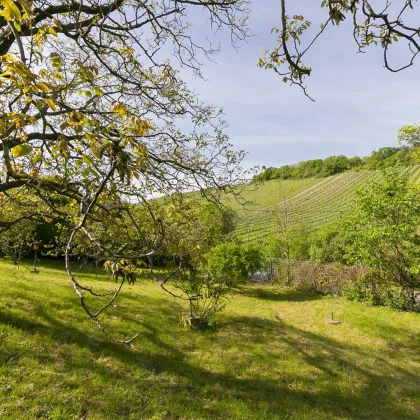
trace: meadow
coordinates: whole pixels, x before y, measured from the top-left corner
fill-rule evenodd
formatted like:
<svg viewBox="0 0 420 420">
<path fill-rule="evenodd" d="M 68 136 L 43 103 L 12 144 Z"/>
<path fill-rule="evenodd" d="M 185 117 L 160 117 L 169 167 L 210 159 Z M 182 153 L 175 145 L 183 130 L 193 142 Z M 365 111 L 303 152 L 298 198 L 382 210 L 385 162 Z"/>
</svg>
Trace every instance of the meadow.
<svg viewBox="0 0 420 420">
<path fill-rule="evenodd" d="M 0 419 L 231 419 L 235 418 L 258 419 L 418 419 L 420 415 L 420 314 L 399 312 L 385 307 L 372 307 L 331 297 L 255 284 L 244 286 L 236 290 L 224 312 L 218 314 L 212 328 L 199 332 L 186 329 L 179 321 L 182 305 L 165 295 L 152 280 L 145 279 L 127 287 L 116 305 L 103 319 L 113 334 L 123 336 L 140 330 L 141 334 L 131 347 L 113 343 L 106 339 L 83 312 L 60 262 L 43 260 L 39 274 L 30 273 L 30 261 L 18 268 L 0 259 Z M 112 290 L 115 286 L 102 273 L 96 280 L 94 272 L 84 270 L 78 278 L 98 290 Z M 335 325 L 325 323 L 332 313 L 342 323 Z"/>
</svg>

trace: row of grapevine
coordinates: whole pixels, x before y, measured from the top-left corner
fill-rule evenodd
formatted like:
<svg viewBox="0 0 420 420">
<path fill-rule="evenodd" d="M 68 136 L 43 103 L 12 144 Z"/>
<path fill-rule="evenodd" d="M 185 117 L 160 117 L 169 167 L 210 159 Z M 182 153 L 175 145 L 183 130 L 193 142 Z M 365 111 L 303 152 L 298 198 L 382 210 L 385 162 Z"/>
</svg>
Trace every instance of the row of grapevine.
<svg viewBox="0 0 420 420">
<path fill-rule="evenodd" d="M 342 214 L 351 210 L 358 189 L 381 179 L 381 171 L 371 171 L 363 170 L 356 172 L 348 172 L 319 180 L 307 188 L 289 197 L 281 191 L 281 183 L 279 187 L 278 194 L 279 199 L 277 204 L 256 208 L 252 205 L 238 211 L 239 218 L 236 233 L 239 238 L 244 241 L 254 241 L 269 236 L 279 234 L 286 224 L 288 228 L 303 226 L 310 231 L 319 227 L 333 222 Z M 407 175 L 413 183 L 420 184 L 420 165 L 402 169 L 403 173 Z M 272 195 L 269 201 L 273 201 Z"/>
</svg>

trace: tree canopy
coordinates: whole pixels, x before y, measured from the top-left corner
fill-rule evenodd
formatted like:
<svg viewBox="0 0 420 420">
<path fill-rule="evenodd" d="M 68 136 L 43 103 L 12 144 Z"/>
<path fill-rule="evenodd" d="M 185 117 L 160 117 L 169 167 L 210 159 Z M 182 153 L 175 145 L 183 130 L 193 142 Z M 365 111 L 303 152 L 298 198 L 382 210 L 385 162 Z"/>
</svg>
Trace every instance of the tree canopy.
<svg viewBox="0 0 420 420">
<path fill-rule="evenodd" d="M 418 126 L 412 125 L 401 127 L 398 137 L 399 142 L 402 143 L 399 147 L 392 147 L 386 146 L 374 151 L 368 156 L 362 158 L 357 156 L 349 158 L 343 155 L 337 156 L 330 156 L 324 159 L 317 159 L 305 161 L 290 165 L 286 165 L 276 168 L 275 167 L 263 168 L 262 172 L 253 178 L 257 181 L 265 181 L 273 179 L 299 179 L 325 177 L 341 173 L 350 170 L 358 170 L 363 169 L 374 170 L 388 168 L 396 166 L 406 167 L 416 164 L 420 161 L 419 156 L 420 145 L 419 140 L 420 136 Z"/>
<path fill-rule="evenodd" d="M 212 31 L 227 28 L 234 42 L 247 37 L 247 0 L 181 0 L 167 1 L 105 0 L 54 1 L 2 0 L 0 5 L 0 115 L 0 232 L 5 232 L 25 221 L 45 222 L 58 221 L 66 242 L 64 247 L 69 275 L 87 313 L 101 328 L 98 318 L 101 312 L 91 313 L 84 303 L 84 293 L 92 291 L 78 283 L 71 271 L 70 255 L 75 246 L 86 242 L 110 259 L 149 257 L 156 247 L 156 236 L 146 235 L 163 227 L 161 208 L 151 197 L 165 196 L 171 199 L 186 191 L 200 190 L 203 195 L 214 200 L 218 191 L 227 190 L 243 176 L 240 164 L 245 152 L 234 151 L 224 130 L 226 125 L 221 110 L 202 103 L 180 78 L 180 68 L 186 68 L 201 76 L 201 59 L 217 51 L 213 43 L 201 44 L 190 35 L 191 15 L 203 25 L 210 23 Z M 123 231 L 135 246 L 127 249 L 127 241 L 119 247 L 119 252 L 106 245 L 110 235 L 118 236 Z M 134 203 L 144 209 L 141 219 L 136 219 L 133 210 Z M 119 290 L 111 295 L 109 307 Z M 194 13 L 197 8 L 203 13 Z"/>
</svg>

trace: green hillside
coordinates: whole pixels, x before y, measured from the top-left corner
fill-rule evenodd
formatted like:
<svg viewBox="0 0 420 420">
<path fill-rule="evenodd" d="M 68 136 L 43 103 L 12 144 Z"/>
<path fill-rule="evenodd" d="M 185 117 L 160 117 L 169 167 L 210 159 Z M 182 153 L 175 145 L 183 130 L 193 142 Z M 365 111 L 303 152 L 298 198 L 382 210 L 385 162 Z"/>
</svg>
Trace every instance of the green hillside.
<svg viewBox="0 0 420 420">
<path fill-rule="evenodd" d="M 234 206 L 238 213 L 239 218 L 236 232 L 239 238 L 245 241 L 250 241 L 260 239 L 278 233 L 285 222 L 290 227 L 300 224 L 310 229 L 315 229 L 321 226 L 332 222 L 343 213 L 350 209 L 358 189 L 372 182 L 379 180 L 381 176 L 380 171 L 361 170 L 356 172 L 351 171 L 325 178 L 319 179 L 287 180 L 276 180 L 268 181 L 254 190 L 250 189 L 244 193 L 244 198 L 248 201 L 244 207 Z M 413 183 L 420 183 L 420 164 L 402 169 L 403 173 L 408 174 Z"/>
</svg>

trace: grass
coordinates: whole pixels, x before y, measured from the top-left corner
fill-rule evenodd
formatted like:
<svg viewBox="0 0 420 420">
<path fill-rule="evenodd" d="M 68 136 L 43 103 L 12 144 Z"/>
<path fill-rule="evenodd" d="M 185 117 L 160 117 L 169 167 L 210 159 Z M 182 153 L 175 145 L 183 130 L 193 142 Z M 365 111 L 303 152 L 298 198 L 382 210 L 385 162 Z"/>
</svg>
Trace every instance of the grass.
<svg viewBox="0 0 420 420">
<path fill-rule="evenodd" d="M 254 184 L 238 187 L 236 191 L 241 191 L 241 195 L 243 202 L 239 203 L 232 196 L 228 195 L 224 197 L 224 201 L 233 209 L 239 211 L 251 211 L 265 207 L 275 205 L 283 200 L 291 197 L 315 185 L 321 181 L 321 179 L 314 179 L 290 180 L 282 180 L 278 179 L 269 181 L 258 185 L 258 188 Z"/>
<path fill-rule="evenodd" d="M 18 270 L 7 262 L 0 260 L 0 419 L 143 419 L 226 419 L 235 418 L 258 419 L 418 419 L 420 415 L 420 316 L 306 293 L 265 286 L 247 286 L 238 290 L 224 312 L 217 317 L 217 329 L 197 333 L 183 328 L 178 321 L 182 306 L 164 294 L 148 279 L 127 287 L 124 295 L 104 321 L 115 334 L 119 332 L 133 333 L 139 329 L 142 333 L 131 348 L 108 341 L 85 316 L 59 262 L 43 262 L 37 275 L 29 273 L 29 262 Z M 98 290 L 113 288 L 113 284 L 86 272 L 80 278 Z M 342 322 L 338 326 L 325 323 L 331 312 Z"/>
</svg>

